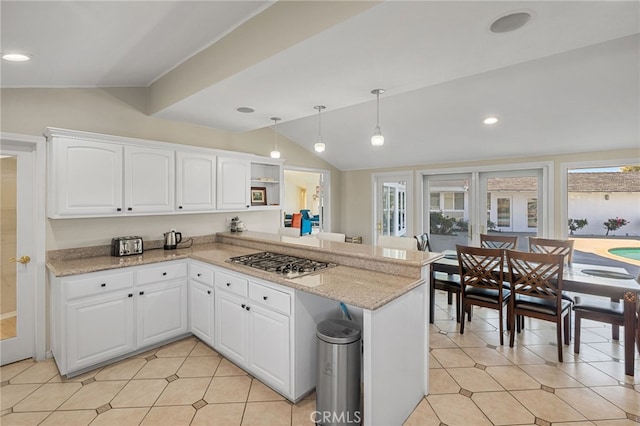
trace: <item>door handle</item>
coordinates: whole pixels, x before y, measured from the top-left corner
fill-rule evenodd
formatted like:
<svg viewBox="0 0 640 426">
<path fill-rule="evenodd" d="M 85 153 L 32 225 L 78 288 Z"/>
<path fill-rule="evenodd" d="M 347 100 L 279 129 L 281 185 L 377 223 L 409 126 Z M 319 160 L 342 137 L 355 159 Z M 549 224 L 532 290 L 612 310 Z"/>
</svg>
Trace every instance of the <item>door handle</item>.
<svg viewBox="0 0 640 426">
<path fill-rule="evenodd" d="M 31 258 L 30 257 L 25 255 L 17 259 L 14 257 L 13 257 L 8 260 L 12 263 L 14 263 L 18 262 L 22 264 L 26 264 L 30 262 Z"/>
</svg>

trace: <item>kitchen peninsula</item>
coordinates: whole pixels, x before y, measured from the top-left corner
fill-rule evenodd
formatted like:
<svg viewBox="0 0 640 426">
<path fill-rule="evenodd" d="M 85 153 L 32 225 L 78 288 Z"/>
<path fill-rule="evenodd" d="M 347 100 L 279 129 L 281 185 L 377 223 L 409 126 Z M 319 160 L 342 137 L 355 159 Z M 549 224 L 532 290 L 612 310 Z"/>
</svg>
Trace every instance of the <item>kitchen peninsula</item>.
<svg viewBox="0 0 640 426">
<path fill-rule="evenodd" d="M 291 388 L 274 386 L 284 394 L 290 389 L 289 400 L 300 398 L 299 376 L 310 376 L 309 383 L 315 383 L 313 350 L 296 345 L 312 346 L 315 337 L 309 317 L 319 321 L 318 313 L 331 317 L 339 317 L 338 302 L 344 302 L 363 329 L 363 420 L 366 425 L 402 424 L 428 390 L 428 292 L 426 288 L 429 264 L 442 256 L 434 253 L 414 252 L 318 240 L 312 237 L 294 238 L 255 232 L 230 233 L 226 232 L 191 248 L 168 251 L 146 251 L 143 255 L 124 259 L 105 255 L 73 259 L 51 258 L 48 265 L 52 278 L 52 324 L 61 313 L 58 305 L 62 296 L 54 289 L 67 277 L 95 273 L 99 271 L 120 272 L 163 265 L 174 265 L 176 278 L 180 275 L 181 261 L 189 267 L 188 281 L 206 274 L 205 265 L 215 267 L 216 316 L 225 305 L 218 304 L 227 289 L 219 287 L 219 277 L 228 277 L 226 285 L 235 284 L 230 278 L 248 276 L 249 293 L 244 300 L 252 301 L 251 289 L 255 287 L 280 295 L 279 289 L 291 295 L 292 305 L 275 306 L 291 313 L 291 340 L 297 340 L 291 352 L 288 380 Z M 293 278 L 228 262 L 229 258 L 263 251 L 270 251 L 338 264 L 332 268 Z M 227 325 L 217 323 L 214 347 L 235 362 L 234 354 L 216 346 Z M 56 341 L 60 332 L 59 324 L 52 326 L 52 346 L 56 355 Z M 185 309 L 193 309 L 198 300 L 189 296 L 190 303 Z M 195 332 L 193 319 L 184 332 Z M 317 309 L 315 304 L 332 307 L 328 310 Z M 239 300 L 237 294 L 229 296 L 228 300 Z M 151 274 L 145 270 L 136 272 L 144 276 Z M 276 297 L 268 300 L 281 300 Z"/>
</svg>

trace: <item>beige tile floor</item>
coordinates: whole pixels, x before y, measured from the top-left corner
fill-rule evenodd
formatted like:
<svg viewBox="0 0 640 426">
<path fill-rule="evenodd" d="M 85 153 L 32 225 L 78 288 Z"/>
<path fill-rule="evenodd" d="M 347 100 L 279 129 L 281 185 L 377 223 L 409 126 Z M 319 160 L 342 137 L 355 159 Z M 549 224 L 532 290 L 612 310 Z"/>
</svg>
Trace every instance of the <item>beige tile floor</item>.
<svg viewBox="0 0 640 426">
<path fill-rule="evenodd" d="M 444 293 L 437 292 L 435 324 L 430 326 L 430 392 L 418 405 L 405 424 L 416 426 L 465 425 L 593 425 L 606 426 L 637 425 L 640 421 L 640 369 L 637 365 L 635 377 L 624 376 L 622 345 L 610 339 L 610 327 L 596 322 L 583 321 L 581 354 L 574 355 L 571 347 L 565 347 L 565 363 L 557 364 L 554 325 L 527 319 L 525 331 L 518 337 L 514 348 L 499 346 L 496 311 L 475 308 L 473 320 L 461 336 Z M 315 395 L 311 394 L 297 404 L 292 404 L 193 337 L 130 358 L 70 379 L 61 378 L 52 359 L 38 363 L 28 360 L 0 367 L 0 425 L 224 425 L 312 425 L 311 415 L 315 408 Z"/>
</svg>

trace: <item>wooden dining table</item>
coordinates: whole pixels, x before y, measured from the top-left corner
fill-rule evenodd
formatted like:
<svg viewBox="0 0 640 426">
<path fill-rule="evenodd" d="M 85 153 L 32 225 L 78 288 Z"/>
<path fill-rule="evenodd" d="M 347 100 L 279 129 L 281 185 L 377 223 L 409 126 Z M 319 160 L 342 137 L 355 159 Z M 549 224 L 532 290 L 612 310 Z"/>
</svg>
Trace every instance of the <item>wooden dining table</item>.
<svg viewBox="0 0 640 426">
<path fill-rule="evenodd" d="M 625 374 L 634 376 L 635 345 L 640 352 L 640 327 L 636 327 L 636 317 L 638 309 L 637 301 L 640 296 L 640 283 L 623 268 L 589 264 L 573 263 L 564 266 L 562 285 L 564 291 L 588 295 L 605 297 L 615 301 L 623 301 L 624 311 L 624 352 Z M 435 296 L 434 275 L 437 271 L 449 274 L 459 274 L 458 263 L 455 250 L 445 250 L 443 258 L 431 263 L 430 286 L 430 308 L 429 313 L 430 323 L 434 323 Z"/>
</svg>

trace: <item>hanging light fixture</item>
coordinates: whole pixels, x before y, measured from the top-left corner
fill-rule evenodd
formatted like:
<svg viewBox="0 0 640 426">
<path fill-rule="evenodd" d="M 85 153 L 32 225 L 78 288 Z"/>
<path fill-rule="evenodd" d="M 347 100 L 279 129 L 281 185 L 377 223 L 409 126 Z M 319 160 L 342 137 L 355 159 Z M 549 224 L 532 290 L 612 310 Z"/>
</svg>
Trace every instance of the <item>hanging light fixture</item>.
<svg viewBox="0 0 640 426">
<path fill-rule="evenodd" d="M 370 92 L 376 95 L 377 99 L 377 116 L 376 125 L 373 136 L 371 138 L 371 142 L 372 146 L 376 147 L 384 145 L 384 137 L 381 132 L 379 124 L 379 98 L 380 94 L 384 93 L 385 89 L 375 89 Z"/>
<path fill-rule="evenodd" d="M 275 138 L 274 145 L 273 149 L 270 154 L 271 158 L 278 159 L 281 155 L 277 147 L 278 134 L 277 131 L 277 122 L 281 120 L 281 118 L 277 117 L 273 117 L 270 119 L 274 121 L 274 130 Z"/>
<path fill-rule="evenodd" d="M 318 106 L 314 106 L 314 109 L 318 110 L 318 134 L 317 141 L 314 146 L 315 151 L 319 153 L 324 152 L 326 147 L 324 142 L 323 141 L 321 133 L 321 111 L 326 108 L 325 106 L 321 105 L 316 105 Z"/>
</svg>

